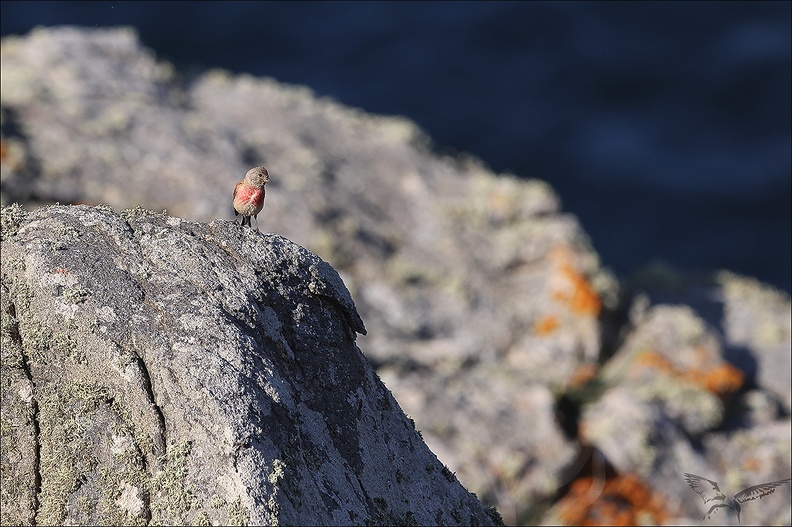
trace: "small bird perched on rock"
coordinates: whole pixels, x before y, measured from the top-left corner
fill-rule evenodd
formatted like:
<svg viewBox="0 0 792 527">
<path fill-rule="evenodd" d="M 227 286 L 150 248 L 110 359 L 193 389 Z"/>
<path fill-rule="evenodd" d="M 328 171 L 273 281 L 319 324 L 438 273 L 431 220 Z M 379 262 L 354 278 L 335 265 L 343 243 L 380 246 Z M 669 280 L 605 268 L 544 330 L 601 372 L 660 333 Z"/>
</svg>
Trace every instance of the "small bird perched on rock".
<svg viewBox="0 0 792 527">
<path fill-rule="evenodd" d="M 247 225 L 252 228 L 251 221 L 251 217 L 256 218 L 256 232 L 260 232 L 258 223 L 257 216 L 264 207 L 265 191 L 265 184 L 271 181 L 267 169 L 263 166 L 257 166 L 248 170 L 243 180 L 239 181 L 236 185 L 233 192 L 233 205 L 236 215 L 234 222 L 242 215 L 241 225 Z"/>
</svg>

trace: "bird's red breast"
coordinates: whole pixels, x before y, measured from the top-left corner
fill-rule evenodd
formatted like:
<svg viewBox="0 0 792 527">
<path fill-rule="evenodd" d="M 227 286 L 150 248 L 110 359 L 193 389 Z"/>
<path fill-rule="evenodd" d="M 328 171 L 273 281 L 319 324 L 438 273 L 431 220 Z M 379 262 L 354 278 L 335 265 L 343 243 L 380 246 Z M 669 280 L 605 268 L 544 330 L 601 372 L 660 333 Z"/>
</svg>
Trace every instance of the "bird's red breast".
<svg viewBox="0 0 792 527">
<path fill-rule="evenodd" d="M 258 214 L 263 207 L 265 195 L 265 191 L 264 187 L 259 188 L 248 185 L 243 181 L 239 181 L 235 187 L 233 195 L 233 201 L 235 210 L 240 213 L 247 216 Z"/>
</svg>

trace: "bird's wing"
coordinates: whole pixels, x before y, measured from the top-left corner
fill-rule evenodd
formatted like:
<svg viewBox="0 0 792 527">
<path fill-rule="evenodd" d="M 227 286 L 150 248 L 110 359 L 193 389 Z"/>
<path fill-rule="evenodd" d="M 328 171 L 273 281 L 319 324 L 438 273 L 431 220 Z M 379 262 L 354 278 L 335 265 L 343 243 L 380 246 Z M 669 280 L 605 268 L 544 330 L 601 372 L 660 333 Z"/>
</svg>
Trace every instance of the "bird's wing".
<svg viewBox="0 0 792 527">
<path fill-rule="evenodd" d="M 684 473 L 685 479 L 691 488 L 702 497 L 705 503 L 717 499 L 723 499 L 723 495 L 720 490 L 716 482 L 694 474 Z"/>
<path fill-rule="evenodd" d="M 752 500 L 761 498 L 775 492 L 776 488 L 790 481 L 792 478 L 786 478 L 788 479 L 766 483 L 749 487 L 741 491 L 734 496 L 735 501 L 742 503 Z"/>
<path fill-rule="evenodd" d="M 235 200 L 236 195 L 239 188 L 242 183 L 242 180 L 235 185 L 232 196 L 232 201 Z M 233 207 L 235 215 L 239 215 L 239 212 L 237 211 L 235 206 Z"/>
</svg>

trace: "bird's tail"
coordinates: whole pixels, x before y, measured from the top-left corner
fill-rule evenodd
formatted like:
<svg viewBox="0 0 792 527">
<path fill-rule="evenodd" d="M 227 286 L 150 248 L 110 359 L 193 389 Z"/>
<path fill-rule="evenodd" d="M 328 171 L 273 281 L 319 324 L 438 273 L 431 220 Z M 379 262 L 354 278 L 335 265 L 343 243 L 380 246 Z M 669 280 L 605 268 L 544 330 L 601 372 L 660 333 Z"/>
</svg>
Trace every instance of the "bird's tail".
<svg viewBox="0 0 792 527">
<path fill-rule="evenodd" d="M 246 225 L 252 228 L 251 221 L 251 217 L 249 216 L 243 216 L 245 215 L 242 216 L 241 225 L 244 226 Z"/>
</svg>

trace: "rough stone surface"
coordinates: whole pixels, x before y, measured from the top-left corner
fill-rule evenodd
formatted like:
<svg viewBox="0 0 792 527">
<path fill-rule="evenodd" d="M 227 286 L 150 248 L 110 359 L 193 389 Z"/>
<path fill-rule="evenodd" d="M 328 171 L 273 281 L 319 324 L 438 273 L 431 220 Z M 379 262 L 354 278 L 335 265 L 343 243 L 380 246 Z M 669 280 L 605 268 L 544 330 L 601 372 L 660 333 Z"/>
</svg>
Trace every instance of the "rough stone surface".
<svg viewBox="0 0 792 527">
<path fill-rule="evenodd" d="M 757 390 L 749 371 L 740 369 L 729 362 L 725 337 L 688 305 L 660 304 L 646 308 L 646 296 L 638 296 L 632 312 L 634 325 L 613 357 L 606 362 L 596 380 L 599 397 L 588 400 L 580 420 L 581 442 L 597 447 L 619 474 L 634 474 L 664 492 L 663 508 L 654 515 L 655 522 L 694 521 L 709 509 L 686 485 L 679 485 L 680 473 L 691 472 L 722 482 L 721 489 L 733 495 L 750 485 L 788 478 L 792 459 L 791 423 L 782 398 L 774 396 L 772 377 Z M 787 523 L 791 520 L 789 506 L 790 488 L 782 488 L 776 499 L 744 506 L 743 521 L 760 524 Z M 751 296 L 761 293 L 761 289 L 748 291 L 746 278 L 719 273 L 699 285 L 721 283 L 718 294 L 736 288 Z M 782 334 L 789 321 L 771 315 L 761 322 L 773 326 L 772 335 Z M 761 361 L 773 357 L 757 347 L 750 353 Z M 737 524 L 736 516 L 720 514 L 717 521 Z M 561 519 L 573 517 L 567 510 L 555 511 Z M 691 303 L 706 313 L 706 309 L 691 296 Z M 734 330 L 735 322 L 725 319 L 724 326 Z M 776 295 L 776 308 L 784 308 Z M 752 311 L 750 317 L 762 314 Z"/>
<path fill-rule="evenodd" d="M 781 407 L 782 412 L 788 415 L 792 410 L 792 356 L 790 352 L 790 335 L 792 331 L 792 305 L 787 295 L 755 280 L 726 271 L 686 276 L 664 266 L 649 266 L 645 272 L 635 278 L 633 288 L 639 290 L 645 302 L 652 304 L 685 304 L 694 309 L 721 342 L 724 358 L 743 372 L 747 386 L 760 387 Z"/>
<path fill-rule="evenodd" d="M 106 203 L 119 210 L 143 204 L 199 223 L 233 217 L 230 192 L 249 166 L 265 163 L 271 174 L 261 229 L 283 235 L 321 256 L 341 274 L 370 332 L 356 341 L 433 450 L 466 487 L 497 506 L 507 523 L 672 523 L 696 520 L 705 505 L 681 478 L 686 470 L 739 485 L 789 477 L 789 436 L 791 395 L 789 297 L 747 278 L 720 271 L 690 277 L 656 265 L 632 281 L 620 284 L 602 265 L 577 219 L 564 212 L 552 189 L 544 182 L 491 173 L 475 159 L 433 153 L 430 140 L 407 119 L 370 115 L 270 79 L 214 71 L 183 78 L 140 46 L 131 30 L 93 31 L 64 28 L 33 31 L 29 36 L 2 41 L 2 203 L 21 202 L 28 210 L 54 202 Z M 789 523 L 789 489 L 783 489 L 744 510 L 743 522 Z M 747 433 L 766 438 L 762 463 L 718 457 L 715 448 L 736 452 Z M 125 486 L 115 500 L 134 511 L 141 497 Z M 19 399 L 29 405 L 24 376 L 7 377 Z M 89 293 L 70 288 L 66 294 L 80 307 Z M 18 502 L 36 498 L 18 487 Z M 30 430 L 12 428 L 14 434 L 31 434 Z"/>
<path fill-rule="evenodd" d="M 3 376 L 3 524 L 289 524 L 310 525 L 385 524 L 491 524 L 497 519 L 438 461 L 355 345 L 356 334 L 367 331 L 338 273 L 318 256 L 278 235 L 261 235 L 223 220 L 203 225 L 136 208 L 119 215 L 104 207 L 52 206 L 24 216 L 16 206 L 4 210 L 2 253 Z"/>
</svg>

